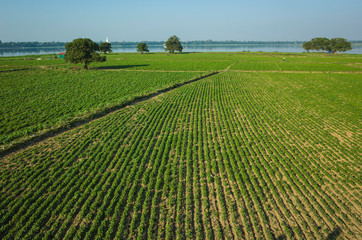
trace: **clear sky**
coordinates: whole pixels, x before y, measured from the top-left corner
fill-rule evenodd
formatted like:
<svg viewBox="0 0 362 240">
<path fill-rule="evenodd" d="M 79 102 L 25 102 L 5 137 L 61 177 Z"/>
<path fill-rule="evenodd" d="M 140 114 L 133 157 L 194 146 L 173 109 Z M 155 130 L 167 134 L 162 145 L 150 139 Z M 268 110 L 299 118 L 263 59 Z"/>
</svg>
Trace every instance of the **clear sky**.
<svg viewBox="0 0 362 240">
<path fill-rule="evenodd" d="M 206 40 L 277 41 L 309 40 L 314 37 L 343 37 L 349 40 L 362 40 L 362 0 L 252 0 L 248 1 L 242 0 L 154 0 L 150 1 L 142 0 L 97 0 L 64 0 L 60 1 L 48 0 L 0 0 L 0 40 L 4 42 L 15 41 L 71 41 L 76 38 L 83 37 L 90 38 L 95 41 L 104 41 L 107 35 L 110 41 L 163 41 L 172 35 L 176 35 L 182 40 Z"/>
</svg>

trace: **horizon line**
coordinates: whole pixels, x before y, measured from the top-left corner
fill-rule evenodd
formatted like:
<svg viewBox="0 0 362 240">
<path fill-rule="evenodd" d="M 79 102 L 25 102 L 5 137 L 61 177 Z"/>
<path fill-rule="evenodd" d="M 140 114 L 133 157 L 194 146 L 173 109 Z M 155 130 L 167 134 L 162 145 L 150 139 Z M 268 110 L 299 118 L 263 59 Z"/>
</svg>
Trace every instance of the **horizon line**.
<svg viewBox="0 0 362 240">
<path fill-rule="evenodd" d="M 210 42 L 238 42 L 242 43 L 251 42 L 292 42 L 290 43 L 297 42 L 301 42 L 310 41 L 308 40 L 213 40 L 210 39 L 206 40 L 179 40 L 182 42 L 195 42 L 199 41 Z M 68 41 L 53 41 L 55 40 L 49 41 L 9 41 L 3 42 L 0 38 L 0 43 L 35 43 L 33 42 L 42 43 L 57 43 L 57 42 L 61 43 L 70 42 Z M 115 41 L 110 41 L 111 43 L 114 42 L 137 43 L 142 42 L 164 42 L 168 40 L 149 40 L 135 41 L 117 40 L 113 40 Z M 362 41 L 362 39 L 360 40 L 348 40 L 347 38 L 347 41 L 355 42 Z M 99 42 L 96 40 L 92 40 L 97 42 Z M 102 42 L 101 39 L 100 42 Z"/>
</svg>

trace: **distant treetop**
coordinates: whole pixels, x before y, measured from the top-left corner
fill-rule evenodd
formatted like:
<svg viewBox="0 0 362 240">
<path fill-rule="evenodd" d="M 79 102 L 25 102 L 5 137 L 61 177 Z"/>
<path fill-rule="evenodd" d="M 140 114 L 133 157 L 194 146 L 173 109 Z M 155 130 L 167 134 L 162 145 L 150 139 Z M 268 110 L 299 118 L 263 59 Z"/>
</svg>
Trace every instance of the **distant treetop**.
<svg viewBox="0 0 362 240">
<path fill-rule="evenodd" d="M 99 48 L 100 52 L 101 52 L 105 53 L 103 54 L 110 53 L 112 52 L 112 48 L 111 43 L 107 42 L 102 42 L 99 44 Z"/>
<path fill-rule="evenodd" d="M 165 51 L 169 51 L 170 53 L 174 53 L 175 51 L 182 52 L 183 48 L 178 37 L 174 35 L 175 36 L 172 36 L 166 41 L 164 45 L 165 49 Z"/>
<path fill-rule="evenodd" d="M 137 51 L 140 52 L 141 52 L 141 54 L 145 52 L 149 52 L 149 50 L 147 44 L 142 42 L 143 43 L 139 43 L 137 46 Z"/>
<path fill-rule="evenodd" d="M 66 51 L 65 60 L 66 61 L 75 64 L 79 63 L 83 63 L 84 65 L 84 69 L 88 69 L 88 65 L 92 62 L 102 62 L 106 61 L 106 57 L 101 57 L 96 51 L 100 50 L 99 49 L 99 45 L 91 40 L 92 39 L 84 38 L 79 38 L 65 44 Z"/>
</svg>

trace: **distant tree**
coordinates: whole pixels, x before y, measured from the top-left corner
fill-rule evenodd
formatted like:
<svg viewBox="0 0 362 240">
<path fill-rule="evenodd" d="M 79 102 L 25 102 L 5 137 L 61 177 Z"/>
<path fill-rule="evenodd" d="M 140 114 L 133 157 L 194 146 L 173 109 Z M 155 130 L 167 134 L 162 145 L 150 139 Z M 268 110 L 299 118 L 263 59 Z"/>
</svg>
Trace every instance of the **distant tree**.
<svg viewBox="0 0 362 240">
<path fill-rule="evenodd" d="M 148 47 L 146 43 L 138 43 L 137 50 L 139 53 L 140 51 L 142 55 L 143 53 L 144 52 L 149 52 L 149 51 Z"/>
<path fill-rule="evenodd" d="M 170 37 L 165 43 L 165 51 L 169 51 L 170 53 L 174 53 L 176 51 L 182 52 L 183 48 L 180 42 L 178 37 L 174 35 L 175 36 Z"/>
<path fill-rule="evenodd" d="M 308 42 L 304 42 L 302 46 L 308 53 L 312 48 L 312 45 L 311 41 L 306 41 Z"/>
<path fill-rule="evenodd" d="M 66 50 L 65 61 L 76 64 L 79 63 L 83 63 L 84 65 L 84 69 L 88 69 L 88 65 L 92 62 L 99 62 L 106 61 L 106 57 L 101 57 L 96 51 L 100 50 L 99 49 L 99 45 L 91 40 L 92 39 L 84 38 L 80 38 L 76 39 L 71 42 L 66 43 L 65 46 Z"/>
<path fill-rule="evenodd" d="M 341 53 L 352 49 L 352 47 L 351 43 L 346 40 L 347 39 L 341 38 L 334 38 L 330 40 L 330 51 L 333 51 L 335 54 L 337 51 Z"/>
<path fill-rule="evenodd" d="M 112 52 L 111 47 L 112 49 L 111 43 L 107 42 L 101 42 L 99 46 L 100 53 L 101 52 L 105 53 L 104 54 Z"/>
<path fill-rule="evenodd" d="M 303 43 L 303 48 L 308 51 L 311 50 L 315 50 L 318 52 L 319 50 L 331 52 L 335 52 L 333 53 L 339 52 L 341 53 L 352 49 L 352 46 L 350 42 L 343 38 L 334 38 L 330 40 L 331 39 L 325 38 L 313 38 L 312 40 L 307 42 Z"/>
</svg>

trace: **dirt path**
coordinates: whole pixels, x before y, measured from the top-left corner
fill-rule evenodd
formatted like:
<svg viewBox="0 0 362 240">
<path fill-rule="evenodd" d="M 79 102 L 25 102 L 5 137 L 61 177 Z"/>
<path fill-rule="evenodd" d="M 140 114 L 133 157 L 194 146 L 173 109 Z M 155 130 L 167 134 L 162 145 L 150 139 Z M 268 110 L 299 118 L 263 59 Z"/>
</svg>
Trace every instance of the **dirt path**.
<svg viewBox="0 0 362 240">
<path fill-rule="evenodd" d="M 191 72 L 202 73 L 206 71 L 190 71 L 174 70 L 147 70 L 141 69 L 137 70 L 133 69 L 135 70 L 125 69 L 95 69 L 98 71 L 117 71 L 134 72 L 168 72 L 173 73 L 182 72 L 182 73 L 187 72 Z"/>
<path fill-rule="evenodd" d="M 289 71 L 271 70 L 230 70 L 230 72 L 237 72 L 254 73 L 260 72 L 263 73 L 340 73 L 357 74 L 361 74 L 362 72 L 362 71 Z"/>
</svg>

